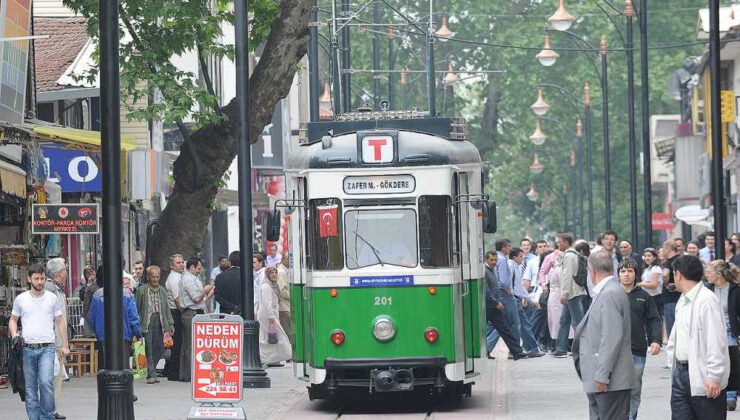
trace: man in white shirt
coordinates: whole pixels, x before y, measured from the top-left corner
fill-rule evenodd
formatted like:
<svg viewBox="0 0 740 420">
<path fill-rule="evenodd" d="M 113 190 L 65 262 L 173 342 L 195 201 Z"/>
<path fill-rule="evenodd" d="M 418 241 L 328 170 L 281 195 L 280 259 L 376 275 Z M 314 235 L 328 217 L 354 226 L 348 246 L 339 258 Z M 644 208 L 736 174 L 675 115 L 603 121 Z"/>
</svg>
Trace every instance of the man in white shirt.
<svg viewBox="0 0 740 420">
<path fill-rule="evenodd" d="M 720 303 L 716 295 L 702 284 L 703 266 L 700 260 L 696 257 L 684 255 L 675 259 L 672 268 L 676 289 L 682 293 L 676 306 L 676 318 L 667 346 L 668 360 L 672 367 L 671 411 L 673 419 L 726 419 L 726 389 L 730 373 L 730 363 L 724 317 Z"/>
<path fill-rule="evenodd" d="M 215 281 L 216 277 L 220 274 L 225 271 L 230 267 L 230 263 L 228 257 L 222 255 L 218 257 L 217 262 L 218 260 L 218 265 L 211 270 L 209 278 L 210 280 Z"/>
<path fill-rule="evenodd" d="M 36 263 L 30 266 L 27 274 L 31 289 L 17 296 L 14 301 L 9 324 L 9 334 L 14 343 L 19 339 L 18 320 L 21 319 L 23 324 L 23 342 L 22 354 L 25 385 L 25 397 L 26 411 L 29 419 L 51 419 L 55 413 L 55 395 L 53 382 L 55 350 L 64 358 L 69 354 L 66 321 L 56 295 L 44 289 L 46 279 L 44 266 Z M 61 340 L 61 347 L 56 349 L 55 325 Z"/>
<path fill-rule="evenodd" d="M 67 324 L 67 302 L 64 290 L 67 283 L 68 275 L 68 268 L 63 258 L 51 258 L 46 265 L 46 273 L 47 277 L 45 285 L 45 289 L 53 294 L 57 297 L 64 320 L 64 329 L 66 334 Z M 66 359 L 57 351 L 57 358 L 61 367 L 53 379 L 54 385 L 55 405 L 59 407 L 61 399 L 61 394 L 62 382 L 65 376 L 64 367 Z M 61 332 L 56 328 L 56 347 L 62 346 Z M 55 411 L 54 416 L 55 420 L 67 418 Z"/>
<path fill-rule="evenodd" d="M 186 264 L 186 270 L 183 274 L 180 283 L 180 290 L 179 297 L 182 308 L 181 312 L 182 328 L 183 336 L 180 355 L 180 361 L 179 380 L 185 382 L 189 382 L 191 374 L 190 366 L 191 360 L 192 320 L 195 315 L 205 313 L 205 299 L 212 296 L 214 289 L 214 284 L 209 284 L 204 287 L 199 276 L 202 270 L 202 263 L 200 259 L 196 257 L 191 257 Z"/>
<path fill-rule="evenodd" d="M 699 254 L 699 258 L 708 264 L 716 258 L 715 251 L 715 233 L 711 231 L 705 234 L 705 247 L 700 250 Z"/>
<path fill-rule="evenodd" d="M 524 288 L 528 291 L 529 299 L 534 302 L 539 302 L 542 290 L 538 283 L 538 275 L 540 267 L 540 263 L 543 256 L 547 250 L 548 246 L 546 241 L 541 240 L 536 242 L 536 256 L 526 261 L 526 265 L 523 277 L 523 282 Z M 547 308 L 535 308 L 534 305 L 528 309 L 528 314 L 530 318 L 530 323 L 532 327 L 532 332 L 537 340 L 541 342 L 540 337 L 547 320 Z"/>
<path fill-rule="evenodd" d="M 270 266 L 274 267 L 278 265 L 281 261 L 282 255 L 278 253 L 277 245 L 273 243 L 269 247 L 269 253 L 266 259 L 266 266 Z"/>
<path fill-rule="evenodd" d="M 169 309 L 172 315 L 175 331 L 173 338 L 173 345 L 171 349 L 171 356 L 165 365 L 165 371 L 169 381 L 179 381 L 180 352 L 183 338 L 182 333 L 181 307 L 179 298 L 180 282 L 185 268 L 183 255 L 177 254 L 173 254 L 170 258 L 170 272 L 168 275 L 165 286 L 167 293 Z"/>
</svg>

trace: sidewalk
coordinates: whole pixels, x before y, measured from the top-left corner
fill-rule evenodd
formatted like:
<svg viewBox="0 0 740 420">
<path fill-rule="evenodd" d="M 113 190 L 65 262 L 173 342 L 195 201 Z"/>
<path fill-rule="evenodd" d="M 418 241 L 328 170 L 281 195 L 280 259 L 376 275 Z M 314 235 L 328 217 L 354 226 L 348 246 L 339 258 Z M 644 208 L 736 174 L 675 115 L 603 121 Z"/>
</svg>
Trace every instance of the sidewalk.
<svg viewBox="0 0 740 420">
<path fill-rule="evenodd" d="M 588 403 L 580 381 L 575 372 L 572 357 L 559 359 L 548 355 L 541 358 L 516 361 L 509 361 L 509 370 L 507 416 L 497 416 L 497 418 L 520 419 L 546 418 L 567 420 L 588 418 Z M 639 420 L 660 420 L 671 419 L 670 396 L 671 389 L 670 372 L 660 368 L 665 364 L 665 352 L 655 356 L 648 356 L 643 378 L 642 399 L 638 414 Z M 728 412 L 728 419 L 740 419 L 740 412 Z"/>
<path fill-rule="evenodd" d="M 284 367 L 267 369 L 271 382 L 271 389 L 246 389 L 241 404 L 250 419 L 280 419 L 299 399 L 306 399 L 305 383 L 293 377 L 291 363 Z M 136 380 L 134 386 L 138 401 L 134 404 L 136 419 L 155 420 L 181 420 L 186 418 L 190 408 L 194 404 L 191 399 L 190 383 L 171 382 L 160 377 L 160 384 L 147 385 L 144 379 Z M 58 412 L 71 420 L 93 420 L 97 418 L 97 385 L 94 378 L 73 378 L 69 381 L 62 384 L 62 400 Z M 26 419 L 25 406 L 17 395 L 9 388 L 0 390 L 0 405 L 3 419 Z"/>
</svg>

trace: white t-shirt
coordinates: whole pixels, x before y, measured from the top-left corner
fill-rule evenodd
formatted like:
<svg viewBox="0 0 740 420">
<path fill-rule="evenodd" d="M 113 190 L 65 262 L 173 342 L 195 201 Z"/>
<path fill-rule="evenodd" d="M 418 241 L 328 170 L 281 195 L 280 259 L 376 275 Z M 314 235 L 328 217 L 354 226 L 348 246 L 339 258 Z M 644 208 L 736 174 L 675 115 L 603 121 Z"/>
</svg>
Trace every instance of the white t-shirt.
<svg viewBox="0 0 740 420">
<path fill-rule="evenodd" d="M 218 275 L 222 273 L 221 267 L 219 266 L 217 266 L 213 268 L 210 273 L 210 280 L 215 280 L 215 279 Z"/>
<path fill-rule="evenodd" d="M 658 273 L 658 287 L 654 289 L 644 288 L 644 289 L 649 295 L 654 296 L 662 293 L 663 276 L 663 272 L 662 268 L 658 265 L 654 265 L 648 269 L 644 270 L 641 277 L 641 282 L 648 282 L 652 281 L 653 274 Z"/>
<path fill-rule="evenodd" d="M 22 335 L 26 343 L 32 344 L 55 343 L 54 322 L 54 317 L 62 315 L 60 304 L 55 294 L 45 290 L 43 295 L 39 297 L 32 296 L 29 290 L 17 296 L 13 303 L 12 314 L 21 319 L 22 327 Z"/>
</svg>

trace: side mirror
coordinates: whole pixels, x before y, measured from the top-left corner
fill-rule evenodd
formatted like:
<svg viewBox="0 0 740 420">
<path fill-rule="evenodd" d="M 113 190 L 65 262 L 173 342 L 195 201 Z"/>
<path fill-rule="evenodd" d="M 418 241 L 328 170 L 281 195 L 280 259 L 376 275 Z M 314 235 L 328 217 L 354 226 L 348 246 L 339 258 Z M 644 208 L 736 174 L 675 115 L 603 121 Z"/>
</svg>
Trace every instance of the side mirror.
<svg viewBox="0 0 740 420">
<path fill-rule="evenodd" d="M 484 225 L 483 229 L 485 233 L 491 234 L 496 233 L 497 229 L 497 223 L 496 202 L 486 201 L 484 204 Z"/>
<path fill-rule="evenodd" d="M 266 231 L 266 238 L 268 242 L 275 242 L 279 241 L 280 237 L 281 218 L 281 214 L 279 210 L 275 209 L 268 212 Z"/>
</svg>

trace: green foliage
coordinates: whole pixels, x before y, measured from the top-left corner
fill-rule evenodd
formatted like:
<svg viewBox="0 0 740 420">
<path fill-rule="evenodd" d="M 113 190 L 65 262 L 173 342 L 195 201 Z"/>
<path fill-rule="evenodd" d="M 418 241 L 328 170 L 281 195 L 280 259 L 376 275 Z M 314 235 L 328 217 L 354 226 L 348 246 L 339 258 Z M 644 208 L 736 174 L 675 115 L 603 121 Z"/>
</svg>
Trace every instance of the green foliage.
<svg viewBox="0 0 740 420">
<path fill-rule="evenodd" d="M 434 1 L 436 26 L 442 15 L 449 15 L 449 27 L 455 34 L 452 40 L 435 43 L 436 70 L 446 70 L 450 61 L 456 70 L 502 70 L 506 72 L 475 77 L 473 73 L 458 72 L 465 81 L 448 87 L 441 86 L 442 73 L 437 73 L 437 109 L 445 115 L 461 115 L 468 119 L 470 138 L 478 147 L 489 168 L 490 180 L 487 189 L 499 206 L 499 235 L 517 239 L 526 234 L 538 237 L 564 229 L 564 185 L 570 186 L 569 145 L 578 118 L 583 118 L 583 109 L 575 109 L 554 89 L 545 90 L 545 99 L 553 107 L 547 116 L 560 122 L 543 121 L 543 131 L 549 136 L 546 144 L 538 147 L 539 156 L 546 169 L 539 175 L 530 174 L 529 167 L 533 157 L 533 146 L 529 138 L 534 129 L 536 119 L 529 107 L 536 99 L 535 83 L 539 80 L 561 86 L 580 99 L 584 82 L 590 82 L 592 102 L 592 161 L 595 233 L 605 229 L 603 144 L 600 83 L 595 68 L 601 67 L 597 54 L 562 49 L 581 49 L 585 46 L 560 33 L 549 31 L 554 48 L 561 56 L 554 66 L 545 68 L 534 58 L 543 45 L 543 27 L 558 5 L 556 0 L 471 1 L 467 0 Z M 568 0 L 565 6 L 578 19 L 570 30 L 582 36 L 597 49 L 602 34 L 609 39 L 609 86 L 612 211 L 613 228 L 626 238 L 630 231 L 626 56 L 620 35 L 607 17 L 596 5 L 601 5 L 615 21 L 621 34 L 625 34 L 625 18 L 608 7 L 603 0 L 576 1 Z M 699 8 L 706 7 L 706 2 L 697 0 L 672 0 L 669 7 L 661 2 L 648 2 L 648 37 L 650 46 L 690 43 L 696 41 L 695 24 Z M 649 54 L 650 114 L 678 113 L 678 106 L 666 90 L 667 80 L 687 56 L 701 54 L 703 46 L 696 45 L 665 49 L 652 49 Z M 397 69 L 405 67 L 413 71 L 425 70 L 426 53 L 423 35 L 413 25 L 396 26 Z M 372 69 L 371 51 L 373 28 L 352 28 L 352 68 Z M 408 108 L 427 109 L 425 74 L 409 73 L 409 84 L 404 88 L 398 85 L 396 94 L 398 108 L 406 91 Z M 636 129 L 639 153 L 641 149 L 639 27 L 635 18 Z M 429 7 L 427 1 L 411 0 L 400 6 L 425 30 Z M 362 91 L 372 93 L 372 75 L 367 73 L 353 74 L 356 107 L 361 101 Z M 385 28 L 381 27 L 381 68 L 388 66 Z M 405 23 L 400 17 L 383 7 L 382 22 Z M 324 24 L 331 14 L 331 2 L 322 0 L 320 19 Z M 331 74 L 330 57 L 322 55 L 322 74 L 328 82 Z M 491 118 L 486 107 L 500 94 L 497 119 Z M 643 210 L 641 176 L 638 172 L 638 203 L 640 224 Z M 540 199 L 534 203 L 524 196 L 533 183 Z M 368 8 L 357 16 L 360 22 L 372 22 L 372 9 Z M 653 204 L 656 212 L 664 199 L 657 196 Z M 496 44 L 489 46 L 458 41 L 454 39 Z M 572 193 L 567 215 L 572 222 Z M 383 74 L 383 92 L 387 92 L 387 74 Z M 584 156 L 584 188 L 588 185 Z M 578 203 L 588 198 L 579 192 Z M 328 37 L 328 30 L 324 25 L 321 30 Z M 579 228 L 577 236 L 585 236 Z M 614 2 L 621 8 L 624 2 Z"/>
<path fill-rule="evenodd" d="M 131 105 L 143 100 L 149 103 L 147 107 L 127 106 L 128 119 L 144 120 L 149 119 L 161 120 L 165 123 L 178 123 L 191 117 L 197 125 L 223 121 L 225 116 L 217 112 L 219 100 L 193 72 L 177 68 L 171 58 L 195 51 L 206 60 L 228 58 L 233 60 L 234 52 L 233 45 L 223 43 L 223 27 L 233 24 L 234 18 L 231 0 L 121 0 L 120 5 L 119 35 L 121 40 L 120 53 L 121 72 L 120 77 L 121 93 Z M 250 36 L 249 45 L 253 49 L 266 40 L 273 22 L 279 10 L 279 3 L 272 0 L 254 0 L 249 2 L 250 18 Z M 98 0 L 64 0 L 65 5 L 88 20 L 88 32 L 97 43 L 98 31 Z M 90 72 L 76 76 L 81 79 L 95 80 L 98 70 L 96 65 Z M 156 91 L 161 95 L 162 101 L 147 101 Z M 94 58 L 97 64 L 97 52 Z"/>
</svg>

